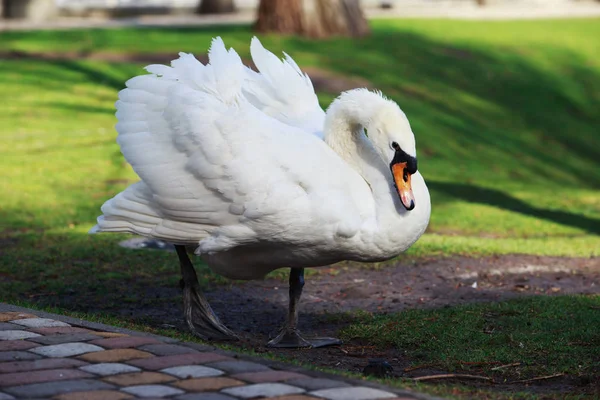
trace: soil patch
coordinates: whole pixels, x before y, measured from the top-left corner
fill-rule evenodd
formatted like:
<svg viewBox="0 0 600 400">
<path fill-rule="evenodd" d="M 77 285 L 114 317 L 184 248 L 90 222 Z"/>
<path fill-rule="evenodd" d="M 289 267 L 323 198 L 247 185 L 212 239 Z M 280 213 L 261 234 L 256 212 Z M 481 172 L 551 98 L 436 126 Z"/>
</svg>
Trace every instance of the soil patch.
<svg viewBox="0 0 600 400">
<path fill-rule="evenodd" d="M 353 312 L 360 310 L 376 313 L 394 313 L 410 308 L 433 308 L 475 302 L 492 302 L 533 295 L 600 294 L 600 258 L 566 258 L 511 255 L 475 259 L 466 257 L 397 262 L 381 267 L 342 263 L 307 276 L 300 311 L 300 328 L 304 333 L 322 336 L 335 336 L 339 330 L 354 321 Z M 264 346 L 285 320 L 288 297 L 288 286 L 285 280 L 270 278 L 261 281 L 239 282 L 213 288 L 206 293 L 208 300 L 227 326 L 241 335 L 242 341 L 236 345 L 262 353 L 270 353 L 306 364 L 361 374 L 371 359 L 384 359 L 394 368 L 391 376 L 408 378 L 432 374 L 449 373 L 431 365 L 405 372 L 410 362 L 401 349 L 378 349 L 368 343 L 350 342 L 338 347 L 304 350 L 269 349 Z M 90 303 L 80 296 L 71 299 L 61 298 L 59 302 L 68 309 L 77 303 L 77 309 L 85 311 L 102 311 L 145 322 L 158 327 L 174 327 L 182 331 L 188 331 L 182 319 L 180 290 L 176 287 L 166 288 L 134 285 L 129 290 L 143 302 L 115 302 L 103 305 Z M 551 394 L 578 393 L 583 394 L 600 393 L 599 383 L 562 375 L 551 379 L 509 385 L 491 384 L 485 381 L 471 380 L 457 380 L 473 387 L 483 387 L 505 391 L 532 391 Z M 477 375 L 481 365 L 466 365 L 462 373 Z"/>
<path fill-rule="evenodd" d="M 368 268 L 351 263 L 343 263 L 324 270 L 320 274 L 307 277 L 302 299 L 301 326 L 305 331 L 314 331 L 318 325 L 318 334 L 330 334 L 344 323 L 331 316 L 358 310 L 379 313 L 393 313 L 409 308 L 439 307 L 471 302 L 498 301 L 529 295 L 590 294 L 600 293 L 600 258 L 561 258 L 512 255 L 477 259 L 461 257 L 406 263 L 398 262 L 382 268 Z M 217 312 L 222 311 L 224 320 L 231 325 L 254 334 L 270 335 L 277 328 L 283 317 L 288 298 L 287 283 L 276 279 L 268 279 L 261 281 L 243 282 L 207 295 Z"/>
</svg>

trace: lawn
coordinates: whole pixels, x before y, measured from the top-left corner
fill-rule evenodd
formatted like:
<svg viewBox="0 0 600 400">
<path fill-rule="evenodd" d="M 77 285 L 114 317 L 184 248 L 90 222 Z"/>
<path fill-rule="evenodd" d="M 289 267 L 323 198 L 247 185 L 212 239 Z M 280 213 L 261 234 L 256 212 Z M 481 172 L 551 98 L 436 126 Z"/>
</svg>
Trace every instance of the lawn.
<svg viewBox="0 0 600 400">
<path fill-rule="evenodd" d="M 476 256 L 518 253 L 525 254 L 581 257 L 600 256 L 600 57 L 600 19 L 502 22 L 399 20 L 373 21 L 373 36 L 359 40 L 335 39 L 318 42 L 291 37 L 265 36 L 262 43 L 273 51 L 285 50 L 301 64 L 339 75 L 361 78 L 399 103 L 410 120 L 417 139 L 419 166 L 431 191 L 433 209 L 429 231 L 403 257 Z M 176 286 L 179 276 L 172 254 L 132 252 L 116 246 L 122 235 L 87 235 L 103 202 L 137 179 L 124 161 L 115 142 L 113 104 L 126 79 L 143 72 L 139 63 L 68 59 L 42 59 L 39 55 L 126 55 L 152 53 L 176 56 L 177 51 L 205 52 L 213 36 L 220 35 L 244 57 L 248 57 L 249 27 L 236 27 L 124 29 L 28 32 L 3 32 L 0 44 L 0 103 L 2 107 L 0 155 L 2 194 L 0 201 L 0 300 L 56 305 L 73 310 L 92 311 L 86 305 L 100 302 L 106 310 L 140 299 L 126 295 L 150 286 Z M 200 280 L 222 283 L 221 279 L 200 265 Z M 400 346 L 405 342 L 371 333 L 373 341 Z M 325 106 L 337 94 L 321 92 L 319 96 Z M 360 321 L 360 325 L 376 327 L 387 320 Z M 456 321 L 440 319 L 441 331 Z M 572 307 L 580 301 L 575 297 L 562 300 Z M 401 318 L 420 318 L 416 311 Z M 349 328 L 347 335 L 361 336 Z M 437 354 L 437 349 L 427 349 L 428 354 Z"/>
<path fill-rule="evenodd" d="M 411 369 L 420 366 L 426 369 L 488 377 L 498 383 L 530 379 L 537 377 L 568 375 L 572 380 L 578 380 L 575 385 L 585 385 L 596 380 L 600 372 L 600 363 L 597 356 L 600 349 L 600 337 L 596 328 L 600 322 L 600 297 L 563 296 L 556 298 L 538 297 L 486 304 L 470 304 L 449 308 L 426 310 L 409 310 L 395 315 L 379 315 L 359 314 L 350 326 L 342 331 L 342 337 L 347 341 L 358 341 L 385 348 L 405 349 L 409 358 L 416 361 Z"/>
</svg>

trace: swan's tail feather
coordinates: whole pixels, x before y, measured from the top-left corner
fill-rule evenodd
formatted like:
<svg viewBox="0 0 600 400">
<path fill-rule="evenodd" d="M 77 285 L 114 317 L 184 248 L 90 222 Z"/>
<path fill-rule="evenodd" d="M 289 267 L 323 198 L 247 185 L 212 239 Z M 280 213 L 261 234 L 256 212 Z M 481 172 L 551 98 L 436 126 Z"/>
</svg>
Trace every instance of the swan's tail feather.
<svg viewBox="0 0 600 400">
<path fill-rule="evenodd" d="M 106 202 L 101 208 L 103 215 L 98 217 L 97 224 L 88 233 L 113 232 L 131 233 L 163 240 L 171 243 L 182 244 L 196 244 L 208 235 L 207 227 L 200 224 L 170 220 L 163 217 L 153 201 L 153 196 L 148 187 L 142 181 L 132 185 L 125 190 Z"/>
<path fill-rule="evenodd" d="M 93 227 L 90 233 L 107 232 L 128 232 L 143 235 L 149 235 L 156 226 L 161 223 L 161 218 L 158 212 L 152 207 L 148 198 L 152 198 L 146 186 L 142 181 L 132 185 L 125 190 L 103 204 L 101 210 L 103 214 L 97 220 L 97 225 Z"/>
</svg>

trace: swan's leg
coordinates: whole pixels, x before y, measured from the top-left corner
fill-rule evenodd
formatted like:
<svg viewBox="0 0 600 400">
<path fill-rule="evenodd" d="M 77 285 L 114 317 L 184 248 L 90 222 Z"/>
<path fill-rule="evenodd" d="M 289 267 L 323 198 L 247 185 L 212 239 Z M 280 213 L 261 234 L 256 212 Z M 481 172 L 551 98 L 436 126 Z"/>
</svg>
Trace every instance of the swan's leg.
<svg viewBox="0 0 600 400">
<path fill-rule="evenodd" d="M 186 321 L 193 334 L 205 340 L 236 340 L 237 336 L 225 326 L 220 321 L 201 292 L 196 273 L 193 265 L 187 254 L 185 246 L 179 245 L 175 245 L 176 251 L 179 258 L 181 270 L 184 306 L 184 313 Z"/>
<path fill-rule="evenodd" d="M 321 347 L 343 343 L 339 339 L 326 337 L 310 338 L 303 338 L 297 328 L 298 318 L 298 305 L 304 284 L 304 268 L 292 268 L 290 272 L 289 281 L 289 307 L 288 318 L 284 326 L 279 334 L 275 338 L 268 342 L 267 346 L 271 347 L 286 348 L 315 347 Z"/>
</svg>

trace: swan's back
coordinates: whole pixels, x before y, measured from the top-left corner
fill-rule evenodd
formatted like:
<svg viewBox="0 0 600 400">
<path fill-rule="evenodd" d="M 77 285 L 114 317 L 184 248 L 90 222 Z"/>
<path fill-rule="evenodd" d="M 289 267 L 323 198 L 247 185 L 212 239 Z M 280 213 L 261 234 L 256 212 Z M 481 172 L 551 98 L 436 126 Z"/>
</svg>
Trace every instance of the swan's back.
<svg viewBox="0 0 600 400">
<path fill-rule="evenodd" d="M 122 153 L 142 180 L 105 203 L 97 225 L 91 231 L 130 232 L 181 244 L 199 244 L 198 252 L 207 254 L 258 243 L 271 242 L 293 246 L 335 246 L 335 237 L 350 237 L 357 232 L 365 215 L 374 213 L 371 194 L 364 180 L 352 170 L 315 134 L 323 115 L 309 80 L 289 57 L 284 63 L 265 54 L 266 50 L 254 44 L 253 56 L 262 73 L 249 73 L 234 50 L 226 50 L 221 38 L 216 38 L 209 52 L 209 64 L 203 65 L 191 55 L 183 53 L 170 66 L 154 65 L 146 67 L 150 74 L 136 77 L 128 81 L 116 104 L 118 140 Z M 289 108 L 294 99 L 269 92 L 290 77 L 306 101 L 295 108 Z M 310 114 L 315 115 L 310 130 L 296 122 Z"/>
</svg>

